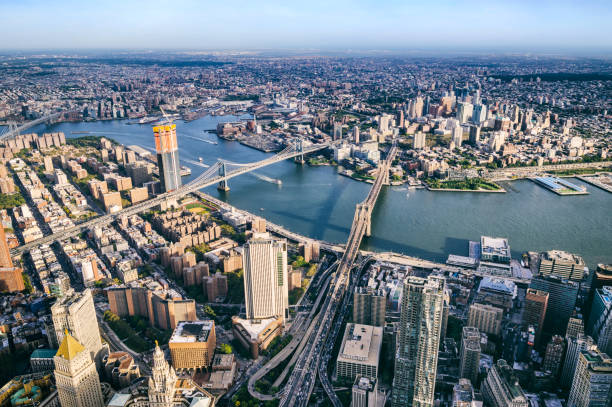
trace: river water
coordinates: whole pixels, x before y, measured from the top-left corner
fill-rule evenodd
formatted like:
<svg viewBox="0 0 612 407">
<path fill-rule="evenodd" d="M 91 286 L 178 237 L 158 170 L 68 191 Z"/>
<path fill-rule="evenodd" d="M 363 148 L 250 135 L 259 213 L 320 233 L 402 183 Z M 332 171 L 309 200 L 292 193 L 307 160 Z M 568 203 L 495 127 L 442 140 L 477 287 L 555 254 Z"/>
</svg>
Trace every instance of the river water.
<svg viewBox="0 0 612 407">
<path fill-rule="evenodd" d="M 431 192 L 424 190 L 409 190 L 404 187 L 384 187 L 373 214 L 372 237 L 363 239 L 362 249 L 378 251 L 391 251 L 442 262 L 451 254 L 468 255 L 468 240 L 478 240 L 481 235 L 508 237 L 514 258 L 526 250 L 536 251 L 559 249 L 582 255 L 590 268 L 599 263 L 612 263 L 612 194 L 587 184 L 589 195 L 560 197 L 528 180 L 513 181 L 507 194 L 451 192 Z M 337 243 L 347 240 L 356 204 L 366 198 L 370 185 L 337 174 L 336 168 L 299 166 L 289 160 L 258 170 L 257 174 L 281 180 L 282 186 L 248 174 L 229 180 L 230 191 L 224 194 L 213 187 L 206 188 L 206 192 L 239 208 L 257 214 L 300 234 Z M 218 122 L 237 120 L 234 116 L 213 117 L 209 116 L 187 123 L 177 121 L 179 153 L 183 165 L 192 168 L 192 176 L 183 178 L 184 183 L 206 169 L 193 163 L 200 157 L 209 165 L 221 158 L 238 163 L 257 161 L 268 155 L 235 142 L 225 141 L 206 131 L 215 128 Z M 92 135 L 109 137 L 125 145 L 138 145 L 152 151 L 154 142 L 151 125 L 128 124 L 125 120 L 82 123 L 63 123 L 49 126 L 41 125 L 33 128 L 31 132 L 63 131 L 67 137 L 79 137 L 74 132 L 88 131 Z M 579 186 L 585 184 L 574 179 Z"/>
</svg>

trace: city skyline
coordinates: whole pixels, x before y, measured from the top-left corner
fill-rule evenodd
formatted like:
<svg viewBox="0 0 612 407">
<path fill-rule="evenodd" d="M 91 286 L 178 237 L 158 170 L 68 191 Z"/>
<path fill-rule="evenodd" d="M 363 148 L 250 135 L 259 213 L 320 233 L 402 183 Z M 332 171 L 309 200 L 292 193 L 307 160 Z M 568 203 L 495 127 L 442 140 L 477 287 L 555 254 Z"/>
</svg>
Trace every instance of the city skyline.
<svg viewBox="0 0 612 407">
<path fill-rule="evenodd" d="M 607 23 L 612 16 L 605 1 L 576 2 L 572 1 L 531 3 L 523 1 L 512 4 L 474 0 L 460 2 L 446 1 L 434 5 L 418 2 L 383 1 L 335 2 L 331 4 L 321 2 L 293 5 L 272 1 L 252 3 L 237 1 L 218 3 L 202 3 L 189 0 L 144 2 L 138 1 L 83 5 L 71 0 L 63 0 L 52 4 L 36 0 L 19 2 L 9 1 L 2 5 L 5 22 L 0 30 L 5 41 L 2 50 L 87 49 L 273 50 L 309 52 L 375 53 L 386 54 L 421 52 L 427 53 L 482 52 L 510 52 L 609 55 L 612 50 L 609 40 L 612 30 Z M 65 24 L 57 24 L 49 15 L 60 16 Z M 28 31 L 21 26 L 23 19 L 29 20 Z"/>
<path fill-rule="evenodd" d="M 174 0 L 83 2 L 28 0 L 3 3 L 5 51 L 0 49 L 0 362 L 0 405 L 163 407 L 311 407 L 318 406 L 471 407 L 588 406 L 612 407 L 612 215 L 612 55 L 609 5 L 600 1 L 467 1 L 413 2 L 363 0 L 301 3 Z"/>
</svg>

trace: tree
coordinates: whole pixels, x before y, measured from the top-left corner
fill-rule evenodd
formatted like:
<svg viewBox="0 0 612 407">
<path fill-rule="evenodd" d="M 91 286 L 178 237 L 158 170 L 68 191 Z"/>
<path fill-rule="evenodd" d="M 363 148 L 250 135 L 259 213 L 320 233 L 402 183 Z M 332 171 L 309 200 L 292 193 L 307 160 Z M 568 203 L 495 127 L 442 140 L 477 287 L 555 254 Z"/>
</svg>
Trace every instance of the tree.
<svg viewBox="0 0 612 407">
<path fill-rule="evenodd" d="M 205 307 L 204 305 L 204 311 L 209 317 L 214 318 L 217 316 L 215 312 L 210 306 L 206 305 Z"/>
<path fill-rule="evenodd" d="M 233 350 L 230 344 L 222 343 L 219 348 L 220 352 L 224 354 L 230 354 L 234 351 Z"/>
<path fill-rule="evenodd" d="M 33 291 L 33 287 L 29 276 L 24 272 L 25 273 L 22 273 L 23 282 L 24 282 L 25 291 L 29 294 L 31 294 Z"/>
<path fill-rule="evenodd" d="M 234 228 L 232 226 L 225 224 L 220 226 L 223 234 L 226 235 L 231 236 L 235 234 L 236 233 Z"/>
</svg>

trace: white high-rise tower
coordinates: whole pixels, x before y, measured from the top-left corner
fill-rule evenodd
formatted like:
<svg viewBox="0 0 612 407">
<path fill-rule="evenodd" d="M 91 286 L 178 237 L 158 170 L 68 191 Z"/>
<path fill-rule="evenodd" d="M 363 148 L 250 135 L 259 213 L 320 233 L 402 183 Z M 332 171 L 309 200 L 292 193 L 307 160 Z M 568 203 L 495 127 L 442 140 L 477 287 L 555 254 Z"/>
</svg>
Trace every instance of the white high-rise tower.
<svg viewBox="0 0 612 407">
<path fill-rule="evenodd" d="M 263 319 L 273 317 L 280 317 L 285 318 L 288 306 L 287 243 L 283 240 L 272 239 L 268 233 L 256 233 L 253 237 L 244 247 L 243 259 L 246 314 L 246 319 Z"/>
<path fill-rule="evenodd" d="M 53 323 L 58 344 L 62 342 L 66 329 L 80 343 L 89 351 L 93 360 L 98 364 L 100 357 L 99 352 L 103 347 L 91 291 L 88 289 L 82 292 L 71 292 L 56 301 L 51 308 Z"/>
</svg>

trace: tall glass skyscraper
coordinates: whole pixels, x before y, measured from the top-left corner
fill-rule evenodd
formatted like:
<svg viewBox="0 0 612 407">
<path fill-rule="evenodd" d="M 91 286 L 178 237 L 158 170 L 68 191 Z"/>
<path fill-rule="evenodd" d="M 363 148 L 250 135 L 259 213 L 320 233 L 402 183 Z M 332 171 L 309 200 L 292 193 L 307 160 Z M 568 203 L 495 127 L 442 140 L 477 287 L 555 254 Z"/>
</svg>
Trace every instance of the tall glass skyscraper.
<svg viewBox="0 0 612 407">
<path fill-rule="evenodd" d="M 155 138 L 155 144 L 162 192 L 166 192 L 178 189 L 181 185 L 180 167 L 179 162 L 177 138 L 176 137 L 176 124 L 157 126 L 153 127 Z"/>
<path fill-rule="evenodd" d="M 405 278 L 403 285 L 402 306 L 393 384 L 392 407 L 408 406 L 419 407 L 433 407 L 438 355 L 444 304 L 444 289 L 445 281 L 443 277 L 431 275 L 426 279 L 412 276 Z"/>
</svg>

